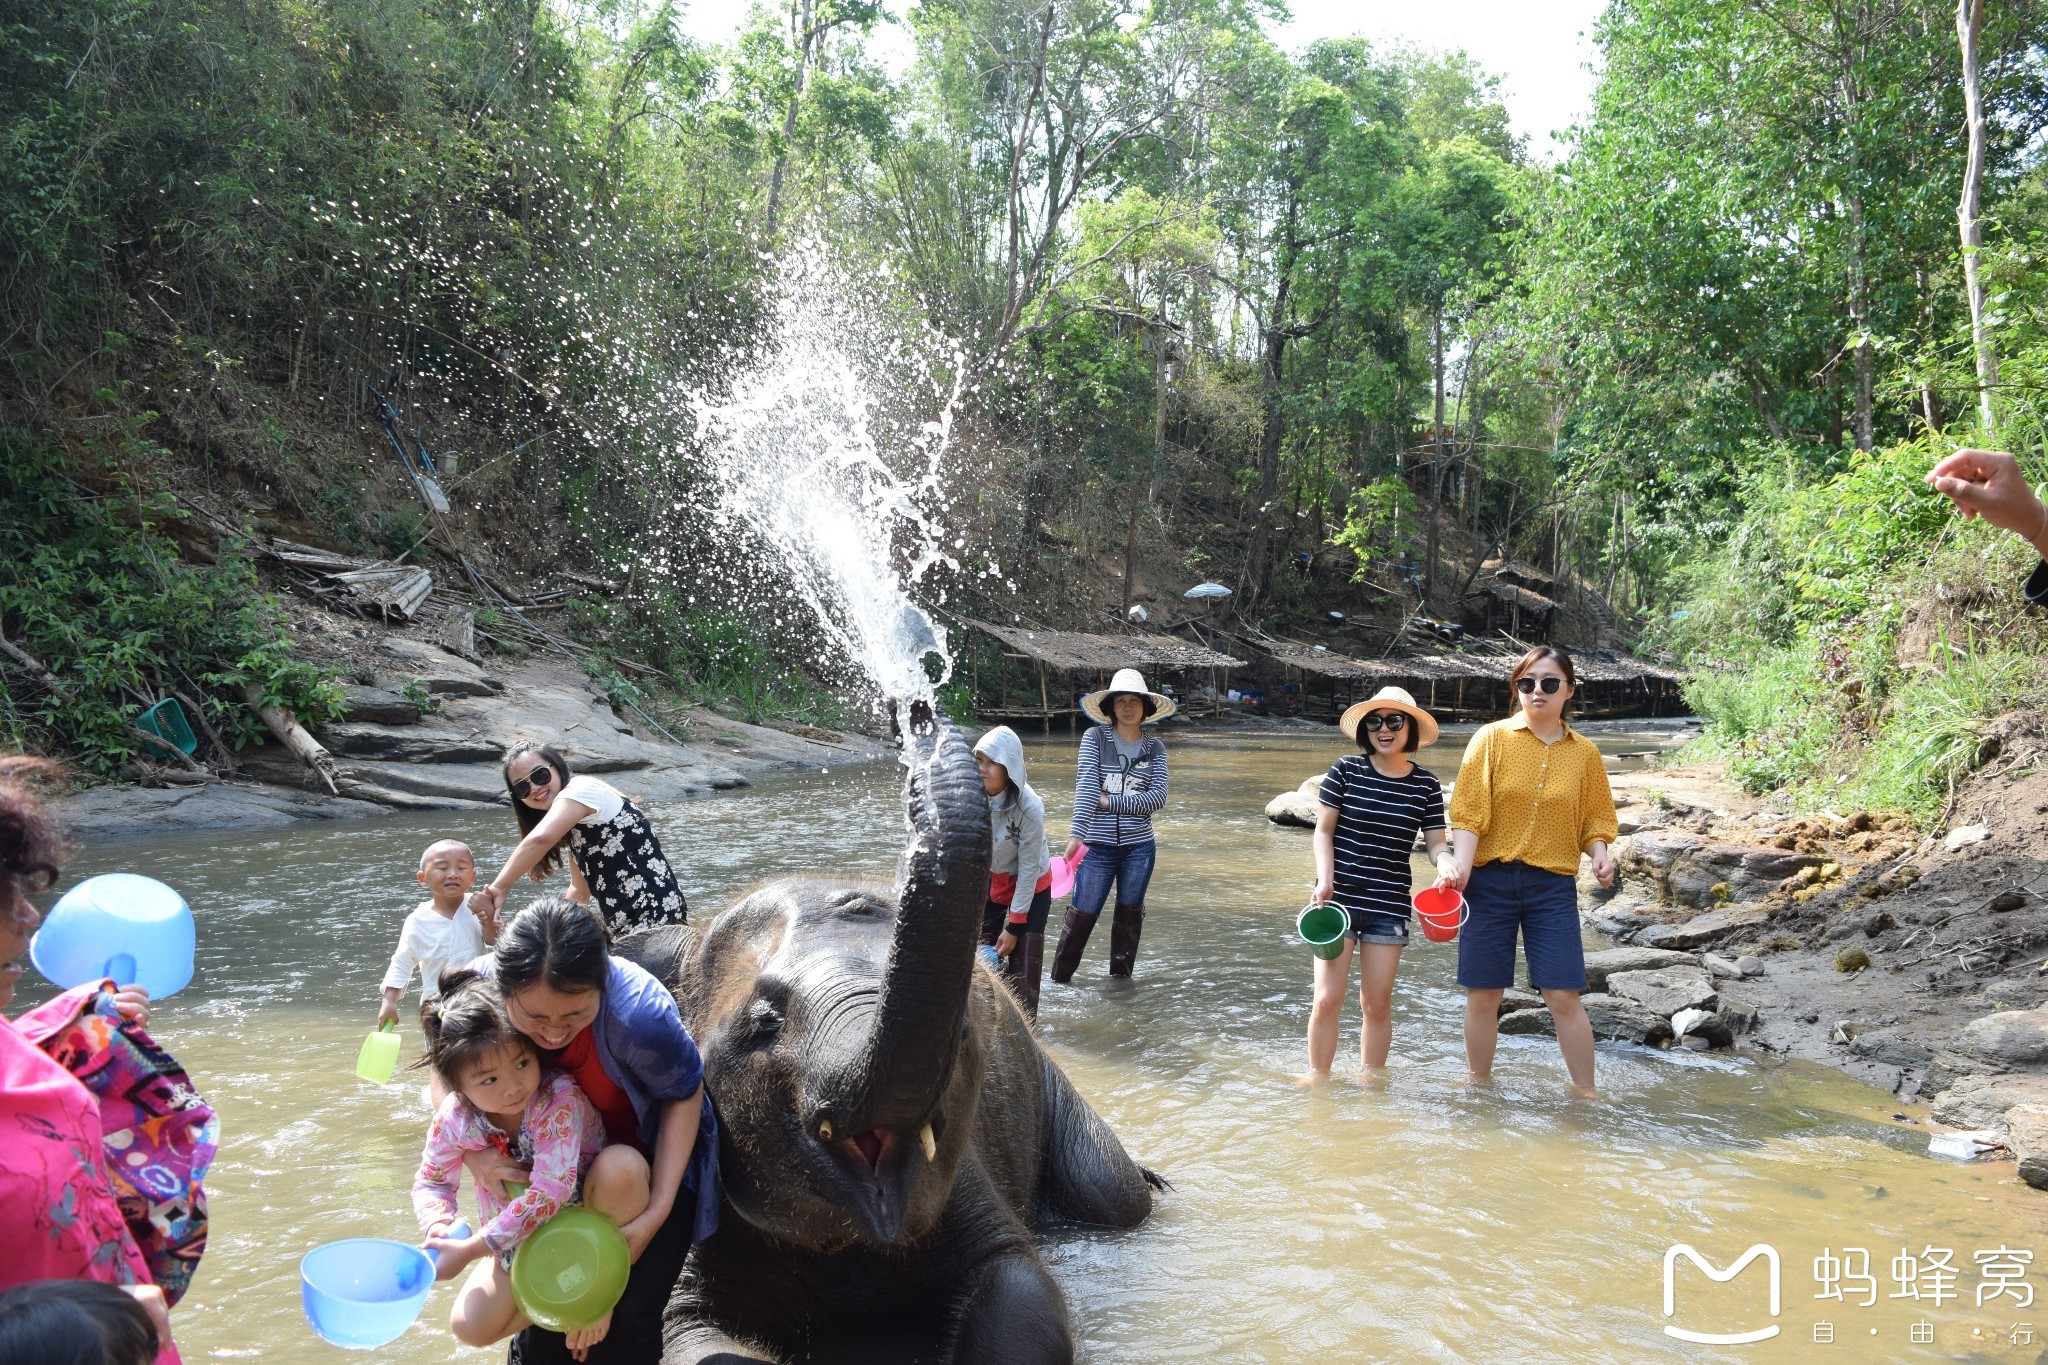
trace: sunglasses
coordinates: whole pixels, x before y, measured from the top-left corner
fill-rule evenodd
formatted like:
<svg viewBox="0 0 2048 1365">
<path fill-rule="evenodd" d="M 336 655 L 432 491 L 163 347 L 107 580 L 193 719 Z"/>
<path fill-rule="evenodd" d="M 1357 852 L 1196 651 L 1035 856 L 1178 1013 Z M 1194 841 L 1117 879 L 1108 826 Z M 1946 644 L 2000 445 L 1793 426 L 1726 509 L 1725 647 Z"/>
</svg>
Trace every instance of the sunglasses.
<svg viewBox="0 0 2048 1365">
<path fill-rule="evenodd" d="M 510 791 L 514 799 L 523 800 L 534 790 L 547 788 L 553 784 L 554 776 L 552 768 L 544 764 L 523 779 L 510 784 Z"/>
<path fill-rule="evenodd" d="M 1556 676 L 1547 676 L 1540 678 L 1525 676 L 1516 680 L 1516 690 L 1525 695 L 1533 694 L 1540 684 L 1542 692 L 1547 695 L 1557 693 L 1563 684 L 1563 679 Z"/>
<path fill-rule="evenodd" d="M 1376 732 L 1383 728 L 1392 733 L 1398 733 L 1406 727 L 1408 717 L 1399 713 L 1384 714 L 1380 713 L 1369 713 L 1361 720 L 1361 728 L 1368 732 Z"/>
</svg>

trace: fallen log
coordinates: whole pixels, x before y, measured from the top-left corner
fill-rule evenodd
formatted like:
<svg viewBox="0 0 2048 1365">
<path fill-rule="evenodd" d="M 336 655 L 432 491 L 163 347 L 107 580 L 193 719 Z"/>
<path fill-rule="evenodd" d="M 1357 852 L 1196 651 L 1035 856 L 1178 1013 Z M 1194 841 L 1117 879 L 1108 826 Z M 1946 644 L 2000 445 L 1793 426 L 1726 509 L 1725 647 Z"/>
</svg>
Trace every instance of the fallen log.
<svg viewBox="0 0 2048 1365">
<path fill-rule="evenodd" d="M 291 712 L 283 707 L 264 703 L 260 684 L 250 683 L 244 686 L 244 699 L 273 735 L 319 776 L 331 794 L 339 795 L 336 764 L 332 754 L 299 723 Z"/>
</svg>

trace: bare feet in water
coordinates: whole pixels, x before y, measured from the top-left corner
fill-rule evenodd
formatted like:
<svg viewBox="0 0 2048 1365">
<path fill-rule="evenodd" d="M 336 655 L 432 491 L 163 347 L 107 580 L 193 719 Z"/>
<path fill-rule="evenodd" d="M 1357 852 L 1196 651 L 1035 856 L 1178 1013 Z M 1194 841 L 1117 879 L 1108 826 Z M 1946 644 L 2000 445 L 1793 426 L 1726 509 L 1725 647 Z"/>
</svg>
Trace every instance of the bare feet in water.
<svg viewBox="0 0 2048 1365">
<path fill-rule="evenodd" d="M 1312 1070 L 1295 1078 L 1295 1085 L 1306 1087 L 1320 1084 L 1329 1080 L 1330 1072 Z"/>
</svg>

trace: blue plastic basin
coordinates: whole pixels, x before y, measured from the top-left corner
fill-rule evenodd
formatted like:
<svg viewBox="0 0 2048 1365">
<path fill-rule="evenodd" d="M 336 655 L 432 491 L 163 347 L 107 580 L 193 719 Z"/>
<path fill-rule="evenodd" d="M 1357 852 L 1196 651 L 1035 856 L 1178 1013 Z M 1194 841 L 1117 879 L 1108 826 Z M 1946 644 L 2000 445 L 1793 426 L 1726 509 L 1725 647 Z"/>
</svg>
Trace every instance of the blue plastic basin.
<svg viewBox="0 0 2048 1365">
<path fill-rule="evenodd" d="M 329 1343 L 349 1349 L 375 1349 L 397 1338 L 415 1321 L 435 1282 L 435 1265 L 420 1247 L 383 1239 L 348 1239 L 320 1246 L 307 1253 L 301 1260 L 302 1299 L 306 1317 L 315 1331 Z"/>
<path fill-rule="evenodd" d="M 37 970 L 54 984 L 66 989 L 104 978 L 142 986 L 154 1000 L 171 996 L 188 985 L 193 975 L 196 934 L 193 913 L 182 897 L 166 884 L 141 875 L 116 873 L 89 878 L 65 893 L 51 910 L 31 942 L 30 957 Z"/>
</svg>

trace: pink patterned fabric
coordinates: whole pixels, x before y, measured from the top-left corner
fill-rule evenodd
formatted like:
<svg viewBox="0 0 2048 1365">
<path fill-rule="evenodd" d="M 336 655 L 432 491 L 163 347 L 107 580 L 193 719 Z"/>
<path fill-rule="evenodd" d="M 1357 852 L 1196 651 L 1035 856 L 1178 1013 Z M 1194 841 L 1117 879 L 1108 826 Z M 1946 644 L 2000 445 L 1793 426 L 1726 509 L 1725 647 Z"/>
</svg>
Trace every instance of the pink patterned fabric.
<svg viewBox="0 0 2048 1365">
<path fill-rule="evenodd" d="M 186 1292 L 207 1243 L 208 1215 L 202 1181 L 217 1151 L 218 1121 L 214 1111 L 199 1097 L 182 1067 L 138 1024 L 121 1016 L 108 982 L 77 987 L 17 1019 L 18 1030 L 79 1080 L 97 1100 L 106 1168 L 123 1216 L 156 1284 L 174 1306 Z"/>
<path fill-rule="evenodd" d="M 495 1148 L 532 1167 L 529 1190 L 508 1203 L 479 1187 L 477 1196 L 486 1223 L 482 1234 L 493 1251 L 505 1256 L 563 1207 L 576 1201 L 581 1178 L 605 1143 L 604 1127 L 595 1109 L 569 1075 L 551 1071 L 530 1099 L 518 1135 L 506 1135 L 458 1094 L 449 1094 L 431 1124 L 413 1190 L 414 1209 L 423 1233 L 458 1218 L 456 1195 L 463 1154 Z"/>
<path fill-rule="evenodd" d="M 150 1283 L 149 1270 L 125 1223 L 104 1165 L 99 1108 L 82 1083 L 31 1043 L 6 1019 L 0 1016 L 0 1226 L 8 1233 L 0 1243 L 0 1289 L 45 1279 L 86 1279 L 123 1286 Z M 156 1365 L 179 1365 L 176 1348 L 166 1341 Z"/>
</svg>

